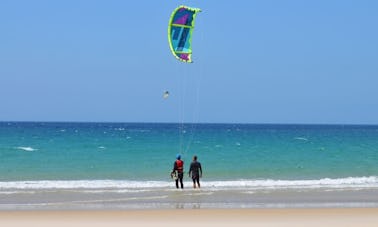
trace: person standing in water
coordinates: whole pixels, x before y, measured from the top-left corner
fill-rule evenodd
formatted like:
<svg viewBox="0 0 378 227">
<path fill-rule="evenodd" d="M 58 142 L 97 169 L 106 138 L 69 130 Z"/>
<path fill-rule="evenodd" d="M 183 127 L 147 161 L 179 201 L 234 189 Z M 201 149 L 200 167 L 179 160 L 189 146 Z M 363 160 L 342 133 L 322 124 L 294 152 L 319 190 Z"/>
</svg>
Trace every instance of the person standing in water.
<svg viewBox="0 0 378 227">
<path fill-rule="evenodd" d="M 174 163 L 173 169 L 171 173 L 171 176 L 176 175 L 175 181 L 176 185 L 176 188 L 179 188 L 179 180 L 180 182 L 181 189 L 183 189 L 184 188 L 183 183 L 183 175 L 184 163 L 181 159 L 181 155 L 177 153 L 176 160 Z"/>
<path fill-rule="evenodd" d="M 191 175 L 193 182 L 193 188 L 196 188 L 196 183 L 199 189 L 200 187 L 199 177 L 200 179 L 202 176 L 202 168 L 200 162 L 197 161 L 197 155 L 193 156 L 193 160 L 190 166 L 189 174 L 189 178 Z"/>
</svg>

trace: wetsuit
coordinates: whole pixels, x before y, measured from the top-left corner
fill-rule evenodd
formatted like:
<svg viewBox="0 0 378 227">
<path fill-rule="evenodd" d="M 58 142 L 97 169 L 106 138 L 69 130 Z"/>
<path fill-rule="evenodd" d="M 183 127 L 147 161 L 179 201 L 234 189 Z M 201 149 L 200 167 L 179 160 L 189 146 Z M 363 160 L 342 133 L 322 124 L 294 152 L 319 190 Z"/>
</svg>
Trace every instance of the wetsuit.
<svg viewBox="0 0 378 227">
<path fill-rule="evenodd" d="M 194 185 L 196 183 L 197 183 L 199 187 L 200 186 L 199 179 L 202 174 L 202 168 L 200 162 L 196 161 L 193 161 L 190 166 L 189 175 L 191 174 Z"/>
<path fill-rule="evenodd" d="M 183 170 L 184 162 L 181 160 L 176 160 L 174 163 L 173 171 L 171 172 L 177 171 L 177 179 L 175 180 L 176 184 L 176 188 L 179 188 L 179 186 L 178 182 L 180 181 L 180 185 L 182 189 L 184 188 L 183 183 Z"/>
</svg>

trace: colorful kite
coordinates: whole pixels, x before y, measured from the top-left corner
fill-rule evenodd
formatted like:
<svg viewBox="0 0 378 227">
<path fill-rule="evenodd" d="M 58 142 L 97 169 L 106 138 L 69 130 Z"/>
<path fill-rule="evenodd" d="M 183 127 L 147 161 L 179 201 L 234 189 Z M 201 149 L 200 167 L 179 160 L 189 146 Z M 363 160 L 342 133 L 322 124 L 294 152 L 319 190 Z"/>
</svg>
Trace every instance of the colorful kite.
<svg viewBox="0 0 378 227">
<path fill-rule="evenodd" d="M 168 32 L 168 38 L 171 51 L 174 56 L 179 60 L 188 63 L 192 63 L 191 54 L 192 56 L 191 41 L 192 34 L 194 27 L 194 21 L 197 13 L 201 11 L 200 9 L 196 8 L 192 8 L 185 6 L 178 6 L 173 12 L 171 16 L 169 21 Z"/>
</svg>

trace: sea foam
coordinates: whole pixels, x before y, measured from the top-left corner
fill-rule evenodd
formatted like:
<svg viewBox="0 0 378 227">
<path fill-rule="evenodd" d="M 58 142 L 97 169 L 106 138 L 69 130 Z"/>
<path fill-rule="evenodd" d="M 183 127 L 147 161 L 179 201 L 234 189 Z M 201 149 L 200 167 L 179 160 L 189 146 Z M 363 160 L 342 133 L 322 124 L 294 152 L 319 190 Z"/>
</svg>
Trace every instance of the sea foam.
<svg viewBox="0 0 378 227">
<path fill-rule="evenodd" d="M 263 189 L 306 189 L 329 188 L 378 188 L 378 176 L 371 176 L 369 177 L 355 177 L 339 178 L 331 179 L 333 178 L 328 178 L 309 180 L 275 180 L 271 179 L 257 180 L 248 180 L 226 181 L 216 181 L 208 182 L 208 185 L 213 187 L 232 188 L 240 188 Z"/>
<path fill-rule="evenodd" d="M 37 149 L 30 147 L 16 147 L 16 149 L 27 151 L 36 151 Z"/>
<path fill-rule="evenodd" d="M 256 190 L 273 189 L 317 189 L 321 188 L 325 189 L 329 188 L 334 189 L 372 188 L 378 189 L 378 176 L 370 176 L 368 177 L 359 177 L 337 178 L 333 179 L 329 178 L 309 180 L 275 180 L 271 179 L 257 180 L 246 180 L 224 181 L 203 181 L 202 186 L 211 190 L 246 189 Z M 172 187 L 173 183 L 172 181 L 140 181 L 118 180 L 69 180 L 65 181 L 59 180 L 48 180 L 44 181 L 18 181 L 0 182 L 0 190 L 19 189 L 31 189 L 35 190 L 42 189 L 107 189 L 113 190 L 128 189 L 168 189 Z M 188 184 L 191 182 L 186 182 L 184 183 Z"/>
</svg>

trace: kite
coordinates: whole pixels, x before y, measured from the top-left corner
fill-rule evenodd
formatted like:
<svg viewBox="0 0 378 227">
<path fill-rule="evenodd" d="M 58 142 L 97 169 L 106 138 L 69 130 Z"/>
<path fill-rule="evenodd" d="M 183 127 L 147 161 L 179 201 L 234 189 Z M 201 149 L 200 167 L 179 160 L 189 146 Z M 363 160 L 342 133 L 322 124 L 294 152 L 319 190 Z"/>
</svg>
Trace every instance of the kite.
<svg viewBox="0 0 378 227">
<path fill-rule="evenodd" d="M 169 21 L 168 32 L 168 39 L 171 51 L 174 56 L 179 60 L 183 62 L 190 63 L 192 62 L 191 55 L 192 55 L 191 42 L 192 35 L 194 27 L 194 23 L 195 19 L 197 13 L 201 11 L 199 8 L 193 8 L 181 5 L 174 10 L 171 16 Z"/>
<path fill-rule="evenodd" d="M 169 91 L 164 91 L 163 96 L 164 99 L 167 99 L 169 96 Z"/>
</svg>

